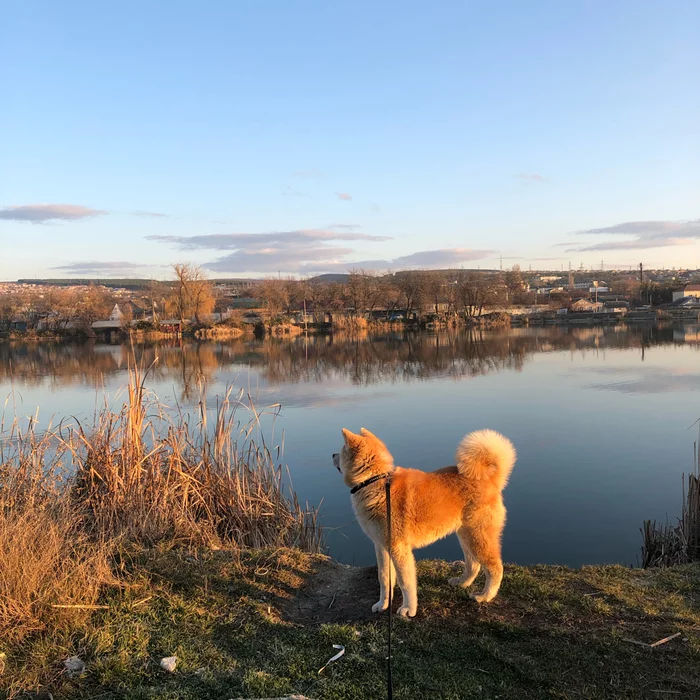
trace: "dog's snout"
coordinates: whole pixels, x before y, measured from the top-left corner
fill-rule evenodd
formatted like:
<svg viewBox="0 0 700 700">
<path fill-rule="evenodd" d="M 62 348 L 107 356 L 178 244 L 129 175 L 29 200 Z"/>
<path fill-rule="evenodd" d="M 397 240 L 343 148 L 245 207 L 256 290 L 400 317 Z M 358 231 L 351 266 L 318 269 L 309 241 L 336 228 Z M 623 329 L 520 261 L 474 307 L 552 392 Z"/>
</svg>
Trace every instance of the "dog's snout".
<svg viewBox="0 0 700 700">
<path fill-rule="evenodd" d="M 339 456 L 339 454 L 334 452 L 332 456 L 334 460 L 338 458 Z"/>
<path fill-rule="evenodd" d="M 341 471 L 340 466 L 340 456 L 337 452 L 332 455 L 332 460 L 333 464 L 335 467 L 339 472 Z"/>
</svg>

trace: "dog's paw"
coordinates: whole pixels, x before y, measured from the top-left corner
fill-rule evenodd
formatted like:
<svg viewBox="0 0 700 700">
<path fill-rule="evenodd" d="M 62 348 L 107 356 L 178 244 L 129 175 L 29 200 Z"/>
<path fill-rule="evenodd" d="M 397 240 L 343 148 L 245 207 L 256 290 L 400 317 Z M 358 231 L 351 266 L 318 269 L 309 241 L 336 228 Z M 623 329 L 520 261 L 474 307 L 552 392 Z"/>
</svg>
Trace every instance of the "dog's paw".
<svg viewBox="0 0 700 700">
<path fill-rule="evenodd" d="M 495 596 L 490 596 L 483 594 L 470 594 L 470 597 L 478 603 L 488 603 L 492 601 Z"/>
<path fill-rule="evenodd" d="M 411 611 L 409 607 L 405 606 L 401 606 L 397 611 L 397 615 L 406 618 L 410 618 L 414 617 L 416 613 L 415 609 Z"/>
<path fill-rule="evenodd" d="M 463 578 L 464 577 L 459 576 L 461 577 L 455 577 L 448 579 L 448 583 L 453 586 L 458 587 L 465 587 L 468 585 Z"/>
<path fill-rule="evenodd" d="M 388 607 L 388 601 L 384 600 L 380 600 L 372 606 L 372 612 L 377 613 L 379 613 L 385 611 Z"/>
</svg>

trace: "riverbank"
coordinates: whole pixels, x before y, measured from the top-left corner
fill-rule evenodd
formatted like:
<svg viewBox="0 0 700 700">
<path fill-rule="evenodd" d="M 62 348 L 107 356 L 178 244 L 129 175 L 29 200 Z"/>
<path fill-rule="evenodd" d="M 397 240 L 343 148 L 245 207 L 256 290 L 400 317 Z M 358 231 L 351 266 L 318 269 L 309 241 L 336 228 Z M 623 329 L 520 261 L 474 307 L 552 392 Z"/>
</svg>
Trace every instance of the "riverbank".
<svg viewBox="0 0 700 700">
<path fill-rule="evenodd" d="M 66 610 L 63 624 L 49 635 L 35 634 L 12 646 L 2 641 L 5 698 L 28 691 L 40 697 L 85 698 L 193 698 L 276 697 L 296 693 L 318 699 L 367 700 L 385 698 L 386 616 L 377 617 L 369 611 L 378 594 L 375 569 L 343 567 L 329 559 L 291 549 L 242 551 L 158 549 L 122 552 L 112 585 L 105 586 L 92 611 Z M 700 565 L 648 571 L 613 566 L 581 568 L 507 566 L 502 592 L 492 605 L 479 606 L 445 581 L 459 566 L 440 561 L 419 562 L 419 613 L 413 621 L 396 620 L 394 642 L 394 681 L 396 698 L 587 698 L 695 697 L 700 691 Z M 85 663 L 84 673 L 69 677 L 62 662 L 73 655 Z M 333 644 L 345 646 L 345 655 L 318 674 L 335 651 Z M 175 672 L 161 670 L 160 659 L 177 656 Z M 678 633 L 677 637 L 655 648 L 644 646 Z"/>
</svg>

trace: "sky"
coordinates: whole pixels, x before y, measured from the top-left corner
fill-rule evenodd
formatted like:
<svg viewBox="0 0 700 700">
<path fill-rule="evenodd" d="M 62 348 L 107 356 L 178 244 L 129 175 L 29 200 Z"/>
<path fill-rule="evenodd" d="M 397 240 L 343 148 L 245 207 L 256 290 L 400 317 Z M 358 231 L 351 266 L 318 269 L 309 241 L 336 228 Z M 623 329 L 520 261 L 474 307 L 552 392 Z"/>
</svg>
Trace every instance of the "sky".
<svg viewBox="0 0 700 700">
<path fill-rule="evenodd" d="M 700 3 L 694 1 L 599 0 L 468 2 L 247 0 L 192 2 L 62 2 L 25 0 L 0 6 L 0 281 L 32 277 L 169 277 L 172 262 L 201 264 L 212 277 L 310 276 L 359 268 L 383 271 L 429 267 L 568 269 L 580 267 L 700 267 Z"/>
</svg>

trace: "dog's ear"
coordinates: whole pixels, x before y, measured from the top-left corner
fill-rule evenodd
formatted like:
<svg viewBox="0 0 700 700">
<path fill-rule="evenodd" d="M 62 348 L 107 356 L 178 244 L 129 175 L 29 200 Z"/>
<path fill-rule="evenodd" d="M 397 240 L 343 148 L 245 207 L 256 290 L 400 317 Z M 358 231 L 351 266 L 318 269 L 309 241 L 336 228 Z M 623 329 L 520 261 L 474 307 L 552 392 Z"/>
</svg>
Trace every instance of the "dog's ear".
<svg viewBox="0 0 700 700">
<path fill-rule="evenodd" d="M 378 440 L 378 438 L 372 433 L 368 430 L 363 427 L 360 432 L 364 437 L 374 438 L 372 439 Z"/>
<path fill-rule="evenodd" d="M 342 431 L 346 444 L 352 449 L 357 449 L 362 442 L 363 438 L 359 435 L 355 434 L 348 430 L 344 428 Z"/>
</svg>

